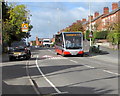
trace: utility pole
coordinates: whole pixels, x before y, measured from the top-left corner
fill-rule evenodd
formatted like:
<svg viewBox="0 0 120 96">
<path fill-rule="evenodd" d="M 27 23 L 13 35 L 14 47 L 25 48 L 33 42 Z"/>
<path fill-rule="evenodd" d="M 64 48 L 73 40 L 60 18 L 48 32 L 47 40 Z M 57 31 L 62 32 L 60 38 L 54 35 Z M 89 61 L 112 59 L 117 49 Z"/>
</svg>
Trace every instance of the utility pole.
<svg viewBox="0 0 120 96">
<path fill-rule="evenodd" d="M 60 8 L 57 8 L 58 14 L 58 31 L 60 31 Z"/>
<path fill-rule="evenodd" d="M 48 21 L 48 25 L 50 28 L 50 21 Z M 50 38 L 50 29 L 49 31 L 49 40 Z"/>
<path fill-rule="evenodd" d="M 91 29 L 91 7 L 90 3 L 92 2 L 89 2 L 89 14 L 90 18 L 89 23 L 90 23 L 89 26 L 90 30 L 89 28 L 90 32 L 90 35 L 89 33 L 90 41 L 90 47 L 92 45 L 92 41 L 91 37 L 93 36 L 90 36 L 91 35 L 92 35 L 91 31 L 92 27 Z"/>
</svg>

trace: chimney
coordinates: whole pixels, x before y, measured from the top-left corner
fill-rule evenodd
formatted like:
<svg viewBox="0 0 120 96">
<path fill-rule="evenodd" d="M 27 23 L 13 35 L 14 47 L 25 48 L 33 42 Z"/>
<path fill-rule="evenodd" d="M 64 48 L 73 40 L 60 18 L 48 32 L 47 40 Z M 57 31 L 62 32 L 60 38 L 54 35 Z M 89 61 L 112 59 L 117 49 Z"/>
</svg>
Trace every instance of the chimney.
<svg viewBox="0 0 120 96">
<path fill-rule="evenodd" d="M 103 11 L 105 11 L 102 13 L 107 14 L 109 13 L 109 8 L 108 7 L 104 7 Z"/>
<path fill-rule="evenodd" d="M 112 3 L 112 10 L 118 9 L 118 3 Z"/>
<path fill-rule="evenodd" d="M 88 21 L 92 20 L 93 18 L 92 14 L 91 16 L 88 16 Z"/>
<path fill-rule="evenodd" d="M 82 22 L 86 22 L 86 18 L 85 20 L 83 17 Z"/>
<path fill-rule="evenodd" d="M 36 37 L 36 41 L 39 41 L 38 38 L 39 37 Z"/>
<path fill-rule="evenodd" d="M 97 12 L 94 13 L 94 18 L 98 17 L 99 15 L 99 13 Z"/>
<path fill-rule="evenodd" d="M 77 20 L 77 22 L 81 22 L 81 20 Z"/>
</svg>

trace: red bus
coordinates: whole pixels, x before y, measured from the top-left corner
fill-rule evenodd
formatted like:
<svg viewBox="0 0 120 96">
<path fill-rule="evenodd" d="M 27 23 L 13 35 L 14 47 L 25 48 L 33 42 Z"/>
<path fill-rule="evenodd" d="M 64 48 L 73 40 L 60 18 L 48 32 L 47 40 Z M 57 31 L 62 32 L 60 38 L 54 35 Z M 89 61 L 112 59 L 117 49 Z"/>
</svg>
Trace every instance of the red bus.
<svg viewBox="0 0 120 96">
<path fill-rule="evenodd" d="M 83 36 L 82 32 L 63 32 L 59 34 L 56 34 L 55 37 L 55 49 L 56 53 L 62 55 L 62 56 L 71 55 L 79 55 L 83 56 L 84 55 L 83 46 Z"/>
</svg>

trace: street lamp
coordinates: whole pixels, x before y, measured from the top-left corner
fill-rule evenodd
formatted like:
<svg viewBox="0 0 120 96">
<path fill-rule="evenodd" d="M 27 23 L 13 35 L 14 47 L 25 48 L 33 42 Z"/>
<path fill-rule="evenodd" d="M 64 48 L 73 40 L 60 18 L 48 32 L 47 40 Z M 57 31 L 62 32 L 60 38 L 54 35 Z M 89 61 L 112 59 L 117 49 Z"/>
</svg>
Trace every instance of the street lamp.
<svg viewBox="0 0 120 96">
<path fill-rule="evenodd" d="M 90 23 L 89 26 L 90 30 L 89 28 L 90 31 L 90 34 L 88 35 L 92 35 L 91 30 L 91 6 L 89 1 L 89 14 L 90 18 L 89 23 Z M 92 41 L 91 37 L 93 36 L 89 36 L 90 38 L 90 47 L 92 45 Z"/>
<path fill-rule="evenodd" d="M 48 25 L 50 28 L 49 24 L 50 26 L 50 21 L 48 21 Z M 49 39 L 50 37 L 50 31 L 49 33 Z"/>
<path fill-rule="evenodd" d="M 57 8 L 58 14 L 58 29 L 60 32 L 60 8 Z"/>
</svg>

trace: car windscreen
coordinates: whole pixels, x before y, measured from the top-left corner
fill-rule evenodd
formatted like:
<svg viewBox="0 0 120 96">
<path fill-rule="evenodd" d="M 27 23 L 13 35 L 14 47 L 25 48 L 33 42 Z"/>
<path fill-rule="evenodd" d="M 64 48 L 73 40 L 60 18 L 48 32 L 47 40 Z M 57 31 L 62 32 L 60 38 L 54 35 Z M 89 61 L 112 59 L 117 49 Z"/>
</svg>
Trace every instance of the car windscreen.
<svg viewBox="0 0 120 96">
<path fill-rule="evenodd" d="M 26 50 L 24 49 L 15 49 L 12 51 L 17 52 L 24 52 Z"/>
<path fill-rule="evenodd" d="M 64 34 L 65 40 L 65 45 L 67 49 L 77 49 L 82 48 L 81 43 L 81 38 L 82 38 L 80 33 L 66 33 Z"/>
</svg>

